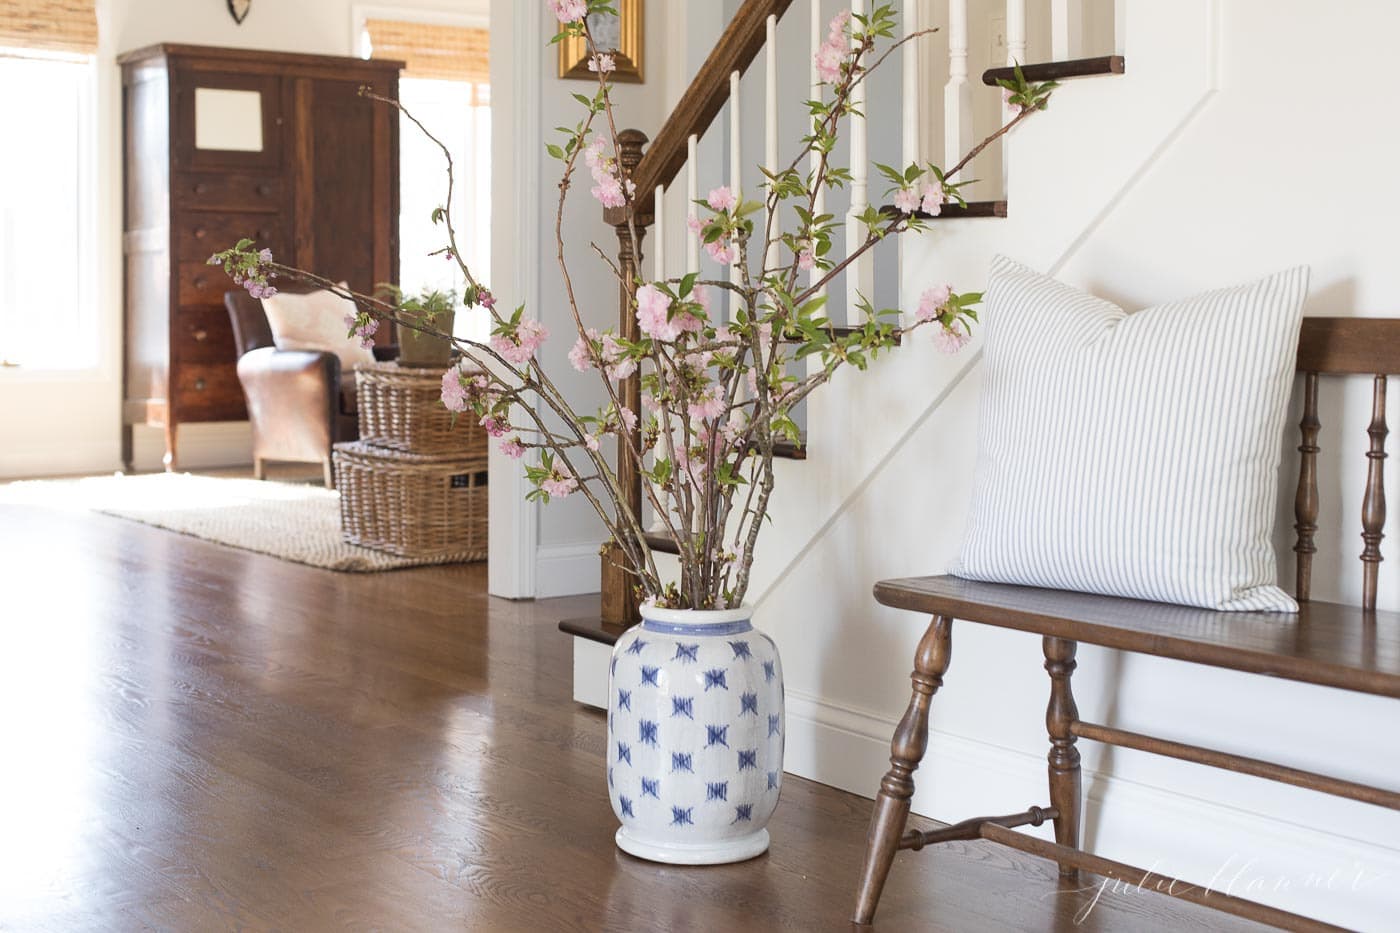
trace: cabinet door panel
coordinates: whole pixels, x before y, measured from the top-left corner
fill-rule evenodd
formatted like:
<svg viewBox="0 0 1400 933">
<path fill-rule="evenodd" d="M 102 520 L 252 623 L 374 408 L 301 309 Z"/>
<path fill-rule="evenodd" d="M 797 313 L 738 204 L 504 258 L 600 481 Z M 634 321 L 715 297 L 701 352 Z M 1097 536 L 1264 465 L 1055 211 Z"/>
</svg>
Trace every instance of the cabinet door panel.
<svg viewBox="0 0 1400 933">
<path fill-rule="evenodd" d="M 297 78 L 294 90 L 294 239 L 297 264 L 332 279 L 346 281 L 358 291 L 372 291 L 376 283 L 397 280 L 397 115 L 390 107 L 359 96 L 360 82 Z"/>
<path fill-rule="evenodd" d="M 171 143 L 175 168 L 179 170 L 224 169 L 277 169 L 282 163 L 282 78 L 272 75 L 197 70 L 177 67 L 173 72 L 171 89 L 173 114 Z"/>
</svg>

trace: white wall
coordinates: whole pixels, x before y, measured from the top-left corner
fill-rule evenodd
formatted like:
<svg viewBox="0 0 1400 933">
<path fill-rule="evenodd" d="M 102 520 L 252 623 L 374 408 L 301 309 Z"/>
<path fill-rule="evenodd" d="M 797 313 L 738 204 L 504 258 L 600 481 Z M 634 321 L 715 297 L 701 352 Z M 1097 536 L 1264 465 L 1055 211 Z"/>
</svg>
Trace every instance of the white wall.
<svg viewBox="0 0 1400 933">
<path fill-rule="evenodd" d="M 1305 263 L 1313 269 L 1310 315 L 1385 315 L 1400 288 L 1390 221 L 1400 207 L 1400 181 L 1392 167 L 1400 136 L 1367 89 L 1386 86 L 1390 38 L 1400 26 L 1400 10 L 1354 1 L 1326 5 L 1258 0 L 1127 0 L 1123 7 L 1128 75 L 1067 84 L 1046 114 L 1014 134 L 1009 219 L 944 223 L 906 249 L 905 295 L 945 279 L 964 291 L 981 287 L 990 255 L 999 250 L 1134 308 Z M 907 701 L 911 653 L 928 620 L 874 605 L 869 587 L 880 578 L 940 572 L 957 551 L 971 482 L 979 374 L 975 346 L 961 359 L 942 358 L 916 340 L 871 373 L 841 380 L 820 396 L 811 413 L 812 456 L 805 464 L 784 464 L 773 530 L 766 534 L 754 591 L 759 623 L 779 640 L 788 680 L 789 770 L 869 796 L 887 765 L 889 736 Z M 1386 930 L 1400 912 L 1400 813 L 1085 742 L 1088 844 L 1103 854 L 1220 887 L 1235 878 L 1235 891 L 1359 929 Z M 1082 648 L 1076 685 L 1083 717 L 1394 788 L 1400 769 L 1400 704 L 1326 689 Z M 917 779 L 916 810 L 949 820 L 1044 802 L 1046 682 L 1037 638 L 962 623 L 954 627 L 953 665 L 934 707 L 932 749 Z M 1323 403 L 1323 558 L 1314 576 L 1319 596 L 1358 599 L 1359 514 L 1370 384 L 1361 379 Z M 1382 608 L 1400 610 L 1400 535 L 1392 520 L 1382 571 Z M 1286 580 L 1296 439 L 1286 437 L 1279 542 Z M 1386 480 L 1392 502 L 1400 495 L 1400 470 Z"/>
</svg>

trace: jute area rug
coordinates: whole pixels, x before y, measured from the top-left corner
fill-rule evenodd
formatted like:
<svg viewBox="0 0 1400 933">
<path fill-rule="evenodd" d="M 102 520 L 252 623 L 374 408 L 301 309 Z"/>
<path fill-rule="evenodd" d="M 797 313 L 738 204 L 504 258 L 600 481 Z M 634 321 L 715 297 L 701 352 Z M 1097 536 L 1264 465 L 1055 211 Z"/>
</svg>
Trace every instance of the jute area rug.
<svg viewBox="0 0 1400 933">
<path fill-rule="evenodd" d="M 341 536 L 338 493 L 318 486 L 249 479 L 165 473 L 133 476 L 117 475 L 68 480 L 23 481 L 0 485 L 0 504 L 89 510 L 162 528 L 214 542 L 317 567 L 350 572 L 375 572 L 428 564 L 436 561 L 408 559 L 345 543 Z"/>
</svg>

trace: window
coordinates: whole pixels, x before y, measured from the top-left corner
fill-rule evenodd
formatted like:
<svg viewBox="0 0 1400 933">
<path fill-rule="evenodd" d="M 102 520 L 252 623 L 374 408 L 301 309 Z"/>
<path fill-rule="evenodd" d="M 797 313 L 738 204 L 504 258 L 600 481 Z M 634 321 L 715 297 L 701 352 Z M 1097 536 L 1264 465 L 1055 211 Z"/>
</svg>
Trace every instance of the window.
<svg viewBox="0 0 1400 933">
<path fill-rule="evenodd" d="M 487 32 L 483 29 L 426 23 L 367 19 L 363 37 L 367 56 L 405 60 L 399 95 L 401 103 L 435 135 L 451 153 L 454 167 L 453 222 L 458 242 L 468 266 L 483 279 L 490 274 L 490 177 L 491 122 Z M 460 294 L 465 284 L 457 264 L 436 253 L 448 242 L 445 226 L 431 224 L 431 213 L 446 200 L 446 164 L 440 149 L 406 120 L 400 125 L 400 286 L 410 294 L 426 288 L 454 289 Z M 459 336 L 483 341 L 489 334 L 489 316 L 480 308 L 467 313 L 459 308 L 455 329 Z"/>
<path fill-rule="evenodd" d="M 4 196 L 0 200 L 0 362 L 5 370 L 71 370 L 97 367 L 98 346 L 92 269 L 96 252 L 94 232 L 94 115 L 96 23 L 91 0 L 66 0 L 60 3 L 33 4 L 0 2 L 0 86 L 11 89 L 6 106 L 7 145 L 0 146 L 0 178 L 4 178 Z"/>
</svg>

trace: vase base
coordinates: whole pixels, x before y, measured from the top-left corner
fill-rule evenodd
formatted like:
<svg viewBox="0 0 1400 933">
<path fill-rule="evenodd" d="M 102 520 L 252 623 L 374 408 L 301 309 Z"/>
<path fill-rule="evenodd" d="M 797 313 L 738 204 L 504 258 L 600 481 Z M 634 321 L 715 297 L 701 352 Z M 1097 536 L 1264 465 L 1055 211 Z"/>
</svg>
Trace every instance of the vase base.
<svg viewBox="0 0 1400 933">
<path fill-rule="evenodd" d="M 661 843 L 639 839 L 629 833 L 625 826 L 616 832 L 615 840 L 618 847 L 629 854 L 648 861 L 682 865 L 713 865 L 743 861 L 762 855 L 769 847 L 769 835 L 766 829 L 740 838 L 707 844 Z"/>
</svg>

